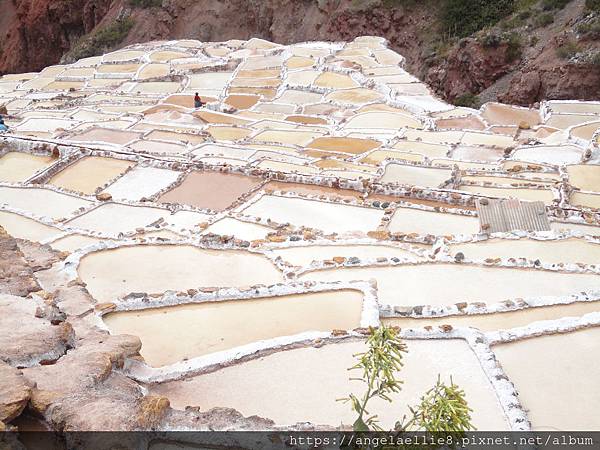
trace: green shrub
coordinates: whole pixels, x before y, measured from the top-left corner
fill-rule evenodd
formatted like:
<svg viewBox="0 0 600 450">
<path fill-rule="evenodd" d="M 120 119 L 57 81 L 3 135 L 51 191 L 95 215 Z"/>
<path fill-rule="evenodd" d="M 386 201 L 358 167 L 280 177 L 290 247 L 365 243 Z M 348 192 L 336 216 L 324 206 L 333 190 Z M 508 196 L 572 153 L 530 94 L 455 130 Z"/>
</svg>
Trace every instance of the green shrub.
<svg viewBox="0 0 600 450">
<path fill-rule="evenodd" d="M 546 12 L 538 15 L 535 19 L 533 25 L 537 28 L 545 27 L 553 23 L 554 21 L 554 14 L 550 12 Z"/>
<path fill-rule="evenodd" d="M 65 61 L 74 61 L 83 58 L 99 55 L 108 51 L 123 41 L 133 26 L 135 22 L 129 17 L 116 20 L 108 26 L 98 30 L 90 36 L 85 37 L 75 44 L 69 53 L 65 57 Z"/>
<path fill-rule="evenodd" d="M 595 39 L 600 38 L 600 18 L 595 18 L 594 20 L 580 24 L 577 28 L 577 32 L 590 38 Z"/>
<path fill-rule="evenodd" d="M 591 11 L 600 13 L 600 0 L 586 0 L 585 5 L 588 10 Z"/>
<path fill-rule="evenodd" d="M 133 7 L 144 8 L 161 7 L 162 5 L 162 0 L 129 0 L 129 4 Z"/>
<path fill-rule="evenodd" d="M 564 44 L 557 48 L 556 53 L 559 58 L 564 59 L 569 59 L 576 55 L 580 50 L 580 48 L 576 41 L 568 41 L 564 43 Z"/>
<path fill-rule="evenodd" d="M 539 42 L 539 37 L 534 35 L 533 34 L 530 38 L 529 45 L 533 47 L 537 45 Z"/>
<path fill-rule="evenodd" d="M 476 109 L 480 107 L 480 100 L 477 95 L 470 92 L 467 92 L 455 98 L 454 102 L 455 106 L 459 106 L 472 108 Z"/>
<path fill-rule="evenodd" d="M 572 0 L 542 0 L 541 5 L 543 10 L 547 11 L 552 10 L 558 9 L 562 9 Z"/>
<path fill-rule="evenodd" d="M 507 62 L 511 62 L 516 60 L 520 58 L 522 54 L 522 41 L 520 36 L 516 33 L 510 33 L 506 39 L 507 46 L 506 59 Z"/>
<path fill-rule="evenodd" d="M 488 26 L 494 25 L 512 13 L 514 9 L 514 0 L 445 0 L 442 5 L 441 12 L 441 21 L 446 33 L 460 37 L 466 37 Z"/>
</svg>

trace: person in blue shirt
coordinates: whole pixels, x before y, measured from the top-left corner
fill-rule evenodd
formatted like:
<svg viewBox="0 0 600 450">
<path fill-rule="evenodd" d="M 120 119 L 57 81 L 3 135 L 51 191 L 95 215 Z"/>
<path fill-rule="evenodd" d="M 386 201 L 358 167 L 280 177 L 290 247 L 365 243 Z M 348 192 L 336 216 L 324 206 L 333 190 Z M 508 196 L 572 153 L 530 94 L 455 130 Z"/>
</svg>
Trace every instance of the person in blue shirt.
<svg viewBox="0 0 600 450">
<path fill-rule="evenodd" d="M 1 115 L 0 117 L 0 132 L 3 132 L 8 131 L 8 127 L 6 126 L 2 117 Z"/>
</svg>

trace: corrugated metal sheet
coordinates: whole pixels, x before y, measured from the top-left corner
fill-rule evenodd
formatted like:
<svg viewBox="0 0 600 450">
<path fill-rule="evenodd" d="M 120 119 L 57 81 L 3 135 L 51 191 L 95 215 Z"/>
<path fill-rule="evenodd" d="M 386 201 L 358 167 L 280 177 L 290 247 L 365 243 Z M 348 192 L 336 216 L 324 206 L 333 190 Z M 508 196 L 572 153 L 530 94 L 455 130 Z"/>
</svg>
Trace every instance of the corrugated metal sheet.
<svg viewBox="0 0 600 450">
<path fill-rule="evenodd" d="M 545 231 L 550 230 L 550 224 L 547 215 L 544 203 L 539 201 L 533 202 L 526 202 L 515 199 L 478 199 L 476 205 L 480 221 L 481 230 L 488 233 L 499 232 L 507 232 L 515 230 L 534 231 Z"/>
</svg>

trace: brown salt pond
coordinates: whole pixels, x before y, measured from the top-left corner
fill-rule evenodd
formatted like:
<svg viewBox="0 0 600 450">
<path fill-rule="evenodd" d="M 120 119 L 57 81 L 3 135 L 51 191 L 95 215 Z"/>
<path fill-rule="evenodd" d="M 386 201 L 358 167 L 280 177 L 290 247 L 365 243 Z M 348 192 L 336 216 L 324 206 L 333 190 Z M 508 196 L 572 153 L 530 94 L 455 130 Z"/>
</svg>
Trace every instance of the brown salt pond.
<svg viewBox="0 0 600 450">
<path fill-rule="evenodd" d="M 92 253 L 83 258 L 78 269 L 80 278 L 85 282 L 90 293 L 98 302 L 109 302 L 133 292 L 161 293 L 168 290 L 181 291 L 203 287 L 241 287 L 259 284 L 270 285 L 283 282 L 283 276 L 269 260 L 263 256 L 246 252 L 229 250 L 220 251 L 202 249 L 186 245 L 139 245 Z"/>
<path fill-rule="evenodd" d="M 477 217 L 457 214 L 441 213 L 411 208 L 398 208 L 394 214 L 390 222 L 388 227 L 391 232 L 412 233 L 438 235 L 475 234 L 479 232 L 479 220 Z"/>
<path fill-rule="evenodd" d="M 600 275 L 567 273 L 528 269 L 517 269 L 497 267 L 485 267 L 463 264 L 428 264 L 413 266 L 373 267 L 321 270 L 302 274 L 300 279 L 314 281 L 333 281 L 368 280 L 372 278 L 377 279 L 379 303 L 384 304 L 409 306 L 426 305 L 452 305 L 458 302 L 481 302 L 489 304 L 519 298 L 550 296 L 565 296 L 586 291 L 597 290 L 600 285 Z M 397 289 L 401 284 L 402 290 Z"/>
<path fill-rule="evenodd" d="M 541 123 L 540 113 L 536 110 L 522 108 L 496 103 L 487 103 L 483 109 L 482 116 L 489 124 L 502 125 L 518 125 L 522 122 L 526 122 L 530 127 Z"/>
<path fill-rule="evenodd" d="M 221 211 L 227 208 L 241 196 L 258 187 L 262 183 L 261 179 L 235 174 L 227 174 L 219 172 L 208 172 L 194 171 L 187 175 L 180 185 L 162 195 L 158 200 L 160 203 L 173 203 L 188 204 L 193 206 Z"/>
<path fill-rule="evenodd" d="M 449 250 L 452 255 L 461 251 L 467 259 L 478 260 L 484 260 L 488 258 L 526 258 L 532 260 L 538 259 L 543 263 L 553 264 L 566 263 L 600 264 L 600 244 L 592 243 L 582 239 L 571 239 L 551 241 L 527 239 L 492 239 L 485 241 L 451 245 Z"/>
<path fill-rule="evenodd" d="M 356 154 L 360 154 L 378 147 L 382 144 L 379 141 L 367 139 L 346 138 L 340 137 L 319 137 L 308 144 L 307 147 L 320 150 Z"/>
<path fill-rule="evenodd" d="M 398 326 L 402 328 L 421 328 L 427 326 L 435 327 L 448 324 L 454 327 L 472 327 L 484 331 L 504 330 L 528 325 L 537 321 L 553 320 L 568 317 L 579 317 L 589 313 L 600 311 L 600 302 L 578 302 L 573 304 L 531 308 L 515 311 L 490 314 L 479 314 L 418 319 L 414 318 L 385 318 L 381 320 L 389 326 Z"/>
<path fill-rule="evenodd" d="M 81 159 L 70 165 L 52 177 L 48 183 L 52 185 L 76 192 L 81 192 L 88 195 L 92 194 L 99 188 L 103 186 L 123 173 L 130 167 L 134 165 L 134 162 L 109 158 L 90 156 Z"/>
<path fill-rule="evenodd" d="M 288 183 L 276 181 L 270 181 L 262 187 L 266 192 L 274 191 L 293 192 L 301 194 L 315 195 L 324 196 L 330 198 L 334 198 L 338 197 L 344 199 L 357 199 L 361 197 L 361 193 L 360 192 L 347 189 L 339 189 L 330 187 L 307 184 L 293 183 Z"/>
<path fill-rule="evenodd" d="M 597 387 L 600 376 L 600 366 L 597 361 L 600 350 L 600 326 L 569 333 L 540 336 L 492 347 L 498 361 L 519 393 L 519 399 L 526 410 L 534 430 L 600 430 L 600 417 L 597 413 L 597 406 L 600 402 L 600 391 Z"/>
<path fill-rule="evenodd" d="M 330 331 L 334 329 L 348 330 L 360 326 L 362 303 L 362 292 L 352 290 L 334 291 L 252 299 L 212 302 L 156 308 L 139 311 L 115 312 L 102 318 L 113 334 L 128 334 L 140 337 L 142 344 L 141 354 L 149 365 L 156 367 L 268 339 L 284 336 L 289 336 L 308 331 Z"/>
<path fill-rule="evenodd" d="M 95 142 L 103 142 L 121 145 L 125 145 L 125 144 L 141 137 L 140 133 L 128 131 L 110 129 L 106 128 L 92 128 L 85 132 L 78 134 L 74 134 L 67 137 L 65 139 L 74 141 Z"/>
<path fill-rule="evenodd" d="M 366 351 L 366 346 L 358 341 L 324 345 L 318 348 L 309 347 L 279 352 L 196 377 L 150 386 L 150 393 L 168 397 L 173 408 L 184 410 L 186 406 L 200 406 L 203 410 L 218 406 L 235 408 L 246 416 L 254 414 L 274 420 L 277 425 L 288 425 L 307 421 L 335 426 L 352 424 L 356 417 L 348 404 L 335 400 L 364 390 L 364 383 L 348 380 L 358 376 L 358 371 L 348 371 L 356 362 L 354 354 Z M 423 394 L 436 383 L 438 374 L 447 382 L 452 378 L 465 392 L 469 405 L 473 410 L 473 423 L 479 429 L 507 430 L 508 426 L 498 399 L 477 358 L 466 342 L 461 340 L 407 340 L 408 352 L 404 357 L 401 377 L 404 382 L 401 392 L 392 396 L 392 403 L 375 399 L 369 412 L 378 415 L 384 429 L 392 429 L 397 419 L 409 414 L 408 405 L 415 406 Z"/>
<path fill-rule="evenodd" d="M 39 156 L 26 153 L 14 152 L 9 152 L 0 157 L 0 182 L 24 182 L 38 172 L 52 164 L 56 159 L 51 156 Z"/>
</svg>

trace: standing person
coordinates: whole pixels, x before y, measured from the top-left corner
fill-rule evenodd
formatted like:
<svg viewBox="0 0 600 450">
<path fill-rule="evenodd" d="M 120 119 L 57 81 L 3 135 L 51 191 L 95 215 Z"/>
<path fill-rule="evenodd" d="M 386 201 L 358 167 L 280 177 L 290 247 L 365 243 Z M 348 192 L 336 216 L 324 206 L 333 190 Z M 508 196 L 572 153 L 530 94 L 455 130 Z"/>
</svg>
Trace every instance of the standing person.
<svg viewBox="0 0 600 450">
<path fill-rule="evenodd" d="M 3 132 L 8 131 L 8 127 L 5 124 L 2 116 L 0 116 L 0 132 Z"/>
<path fill-rule="evenodd" d="M 202 107 L 203 104 L 200 97 L 198 93 L 196 91 L 194 98 L 194 104 L 195 108 L 199 108 Z"/>
</svg>

